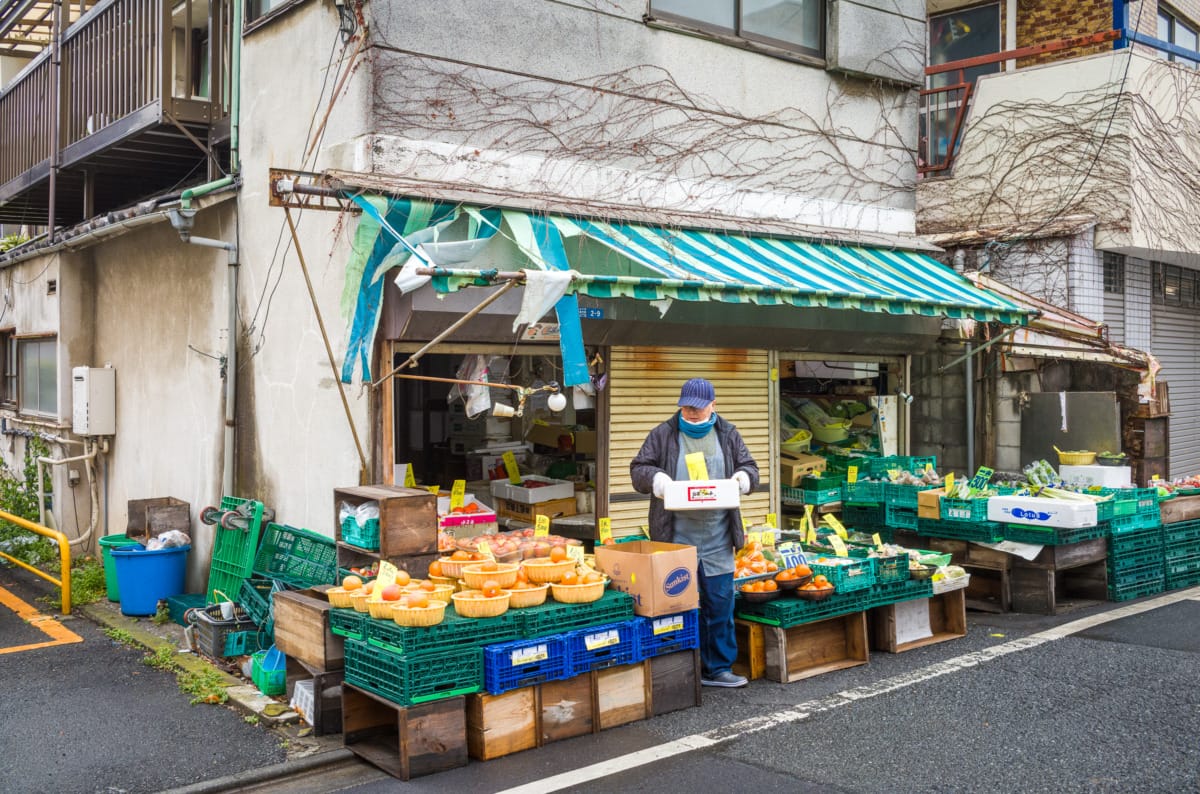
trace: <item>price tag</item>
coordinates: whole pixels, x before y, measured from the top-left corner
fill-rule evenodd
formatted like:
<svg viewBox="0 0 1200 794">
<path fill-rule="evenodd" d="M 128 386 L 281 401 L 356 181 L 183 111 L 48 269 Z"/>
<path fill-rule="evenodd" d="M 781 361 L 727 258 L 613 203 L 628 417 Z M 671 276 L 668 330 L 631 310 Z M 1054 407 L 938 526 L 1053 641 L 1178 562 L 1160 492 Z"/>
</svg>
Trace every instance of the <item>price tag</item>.
<svg viewBox="0 0 1200 794">
<path fill-rule="evenodd" d="M 849 466 L 847 472 L 847 482 L 850 484 L 854 484 L 857 482 L 858 470 L 858 466 Z"/>
<path fill-rule="evenodd" d="M 772 367 L 770 370 L 770 381 L 774 382 L 778 381 L 779 377 L 779 371 L 777 367 Z"/>
<path fill-rule="evenodd" d="M 515 485 L 520 485 L 522 480 L 516 460 L 513 452 L 509 451 L 502 454 L 502 460 L 510 482 Z"/>
<path fill-rule="evenodd" d="M 814 522 L 813 517 L 814 505 L 810 504 L 804 504 L 804 517 L 809 527 L 814 527 Z"/>
<path fill-rule="evenodd" d="M 542 537 L 549 536 L 550 524 L 550 517 L 546 515 L 539 515 L 536 517 L 534 537 Z"/>
<path fill-rule="evenodd" d="M 806 564 L 806 556 L 800 546 L 793 542 L 787 542 L 779 546 L 779 553 L 781 557 L 783 566 L 788 568 Z"/>
<path fill-rule="evenodd" d="M 404 487 L 415 487 L 416 484 L 412 464 L 401 464 L 404 468 L 403 483 Z"/>
<path fill-rule="evenodd" d="M 949 472 L 951 473 L 947 473 L 944 479 L 944 489 L 947 494 L 951 494 L 953 492 L 954 482 L 954 476 L 953 472 Z"/>
<path fill-rule="evenodd" d="M 652 623 L 652 634 L 656 636 L 677 631 L 681 631 L 684 627 L 684 616 L 681 614 L 672 616 L 654 619 Z"/>
<path fill-rule="evenodd" d="M 545 643 L 512 651 L 509 658 L 513 667 L 533 663 L 548 659 L 548 646 Z"/>
<path fill-rule="evenodd" d="M 439 495 L 440 489 L 440 485 L 426 486 L 427 491 L 436 496 Z"/>
<path fill-rule="evenodd" d="M 760 531 L 753 531 L 746 533 L 746 539 L 747 545 L 754 543 L 761 545 L 763 533 Z"/>
<path fill-rule="evenodd" d="M 872 537 L 872 541 L 874 545 L 878 548 L 882 548 L 883 542 L 879 534 L 880 533 L 873 533 Z"/>
<path fill-rule="evenodd" d="M 835 551 L 836 556 L 841 557 L 848 557 L 848 550 L 842 538 L 837 535 L 832 535 L 828 537 L 828 541 Z"/>
<path fill-rule="evenodd" d="M 609 545 L 613 543 L 613 538 L 612 534 L 611 521 L 611 517 L 603 517 L 598 520 L 598 534 L 602 545 Z"/>
<path fill-rule="evenodd" d="M 495 561 L 495 557 L 490 545 L 487 541 L 479 541 L 477 548 L 479 552 L 485 559 Z"/>
<path fill-rule="evenodd" d="M 620 640 L 619 630 L 615 629 L 584 636 L 585 648 L 590 651 L 619 644 Z"/>
<path fill-rule="evenodd" d="M 775 547 L 775 541 L 776 533 L 772 531 L 767 531 L 762 533 L 762 542 L 765 547 Z"/>
<path fill-rule="evenodd" d="M 831 527 L 839 538 L 844 539 L 848 539 L 848 532 L 838 519 L 831 514 L 827 514 L 822 517 L 825 523 Z"/>
<path fill-rule="evenodd" d="M 380 564 L 374 587 L 370 596 L 369 600 L 377 601 L 381 600 L 381 589 L 395 583 L 399 570 L 394 564 L 384 559 Z"/>
<path fill-rule="evenodd" d="M 816 529 L 814 526 L 810 525 L 806 535 L 806 543 L 810 545 L 817 545 L 818 539 Z"/>
<path fill-rule="evenodd" d="M 583 563 L 585 555 L 584 549 L 582 545 L 567 545 L 566 547 L 567 554 L 567 558 L 578 563 Z"/>
<path fill-rule="evenodd" d="M 463 506 L 465 494 L 466 480 L 454 480 L 451 491 L 450 500 L 450 508 L 452 512 L 455 509 Z"/>
<path fill-rule="evenodd" d="M 750 523 L 748 519 L 744 517 L 742 519 L 743 529 L 744 531 L 749 529 Z"/>
<path fill-rule="evenodd" d="M 709 478 L 705 457 L 703 452 L 694 452 L 686 455 L 685 458 L 688 474 L 690 480 L 708 480 Z"/>
<path fill-rule="evenodd" d="M 934 469 L 932 462 L 926 462 L 925 467 L 925 471 L 928 472 L 932 472 Z"/>
<path fill-rule="evenodd" d="M 969 487 L 972 492 L 975 492 L 986 489 L 994 473 L 992 469 L 981 466 L 969 482 Z"/>
<path fill-rule="evenodd" d="M 778 528 L 778 524 L 777 515 L 774 513 L 768 513 L 766 516 L 766 525 L 774 529 Z"/>
</svg>

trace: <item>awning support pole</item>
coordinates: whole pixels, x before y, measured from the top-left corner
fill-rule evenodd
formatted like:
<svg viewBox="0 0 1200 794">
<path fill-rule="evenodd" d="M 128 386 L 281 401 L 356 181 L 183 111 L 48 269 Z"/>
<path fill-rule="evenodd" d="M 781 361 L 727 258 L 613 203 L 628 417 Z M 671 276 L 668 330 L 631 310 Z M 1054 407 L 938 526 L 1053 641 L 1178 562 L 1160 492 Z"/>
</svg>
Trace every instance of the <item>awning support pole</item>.
<svg viewBox="0 0 1200 794">
<path fill-rule="evenodd" d="M 968 340 L 966 344 L 966 353 L 964 357 L 966 424 L 967 468 L 968 477 L 975 471 L 974 402 L 974 379 L 973 375 L 974 363 L 972 356 L 974 351 L 972 343 Z"/>
<path fill-rule="evenodd" d="M 337 386 L 347 420 L 360 461 L 360 484 L 369 484 L 367 459 L 355 425 L 343 382 L 338 372 L 332 349 L 299 240 L 289 208 L 284 207 L 285 216 L 295 248 L 324 344 L 334 380 Z"/>
</svg>

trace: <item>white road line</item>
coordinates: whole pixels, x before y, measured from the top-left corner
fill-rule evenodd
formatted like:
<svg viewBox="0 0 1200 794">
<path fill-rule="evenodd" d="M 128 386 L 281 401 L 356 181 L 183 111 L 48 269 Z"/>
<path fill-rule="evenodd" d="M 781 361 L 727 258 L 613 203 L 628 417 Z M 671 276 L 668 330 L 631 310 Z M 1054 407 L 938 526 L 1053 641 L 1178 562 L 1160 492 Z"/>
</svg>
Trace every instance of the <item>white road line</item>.
<svg viewBox="0 0 1200 794">
<path fill-rule="evenodd" d="M 1187 600 L 1200 600 L 1200 586 L 1167 594 L 1151 600 L 1118 608 L 1074 621 L 982 650 L 958 656 L 894 677 L 799 704 L 793 707 L 688 736 L 505 790 L 498 794 L 542 794 L 580 785 L 647 764 L 700 749 L 705 749 L 782 725 L 805 720 L 817 714 L 859 701 L 865 700 L 985 663 L 1012 653 L 1026 650 L 1114 621 Z"/>
</svg>

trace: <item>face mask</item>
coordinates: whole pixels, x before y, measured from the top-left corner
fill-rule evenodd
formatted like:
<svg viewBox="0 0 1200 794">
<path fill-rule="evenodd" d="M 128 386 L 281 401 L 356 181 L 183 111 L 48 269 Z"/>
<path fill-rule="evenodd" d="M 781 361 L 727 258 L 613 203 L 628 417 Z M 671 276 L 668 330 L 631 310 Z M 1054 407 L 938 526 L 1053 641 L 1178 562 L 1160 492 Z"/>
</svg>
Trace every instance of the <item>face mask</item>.
<svg viewBox="0 0 1200 794">
<path fill-rule="evenodd" d="M 698 423 L 689 422 L 680 415 L 679 420 L 680 431 L 692 438 L 700 438 L 706 435 L 715 424 L 716 416 L 715 411 L 706 421 Z"/>
</svg>

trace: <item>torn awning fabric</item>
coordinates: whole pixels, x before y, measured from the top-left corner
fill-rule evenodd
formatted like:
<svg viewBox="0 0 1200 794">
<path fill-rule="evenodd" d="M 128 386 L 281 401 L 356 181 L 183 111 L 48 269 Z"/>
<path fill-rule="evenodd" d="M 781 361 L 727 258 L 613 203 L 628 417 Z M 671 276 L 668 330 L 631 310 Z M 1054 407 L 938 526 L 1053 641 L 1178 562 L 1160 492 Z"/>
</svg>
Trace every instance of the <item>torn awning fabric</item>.
<svg viewBox="0 0 1200 794">
<path fill-rule="evenodd" d="M 436 268 L 429 283 L 441 294 L 495 283 L 497 267 L 475 268 L 464 262 L 448 263 L 437 249 L 437 241 L 422 245 L 414 236 L 422 217 L 444 229 L 462 212 L 471 215 L 468 238 L 480 240 L 503 238 L 525 258 L 503 269 L 571 270 L 575 274 L 563 300 L 581 295 L 599 299 L 626 298 L 650 301 L 666 299 L 812 307 L 1025 324 L 1032 312 L 998 295 L 972 284 L 955 271 L 922 253 L 884 248 L 608 222 L 511 210 L 482 210 L 406 200 L 385 201 L 387 225 L 374 222 L 365 214 L 359 228 L 371 222 L 378 238 L 358 277 L 358 299 L 343 377 L 347 381 L 354 370 L 352 356 L 358 356 L 365 373 L 383 288 L 374 284 L 388 268 L 402 263 Z M 347 292 L 357 275 L 348 271 Z"/>
</svg>

